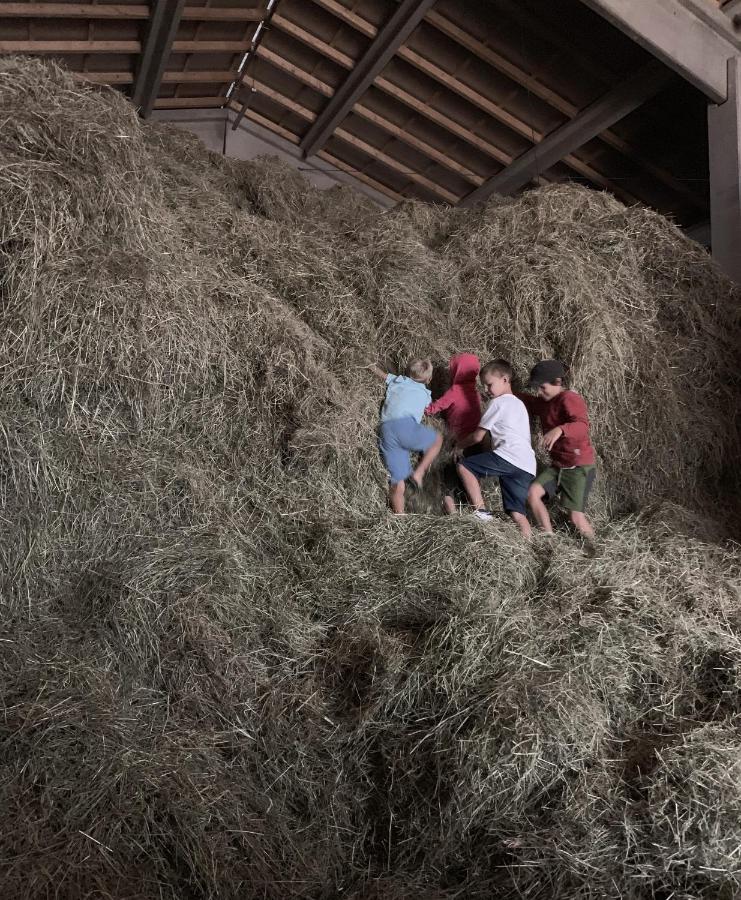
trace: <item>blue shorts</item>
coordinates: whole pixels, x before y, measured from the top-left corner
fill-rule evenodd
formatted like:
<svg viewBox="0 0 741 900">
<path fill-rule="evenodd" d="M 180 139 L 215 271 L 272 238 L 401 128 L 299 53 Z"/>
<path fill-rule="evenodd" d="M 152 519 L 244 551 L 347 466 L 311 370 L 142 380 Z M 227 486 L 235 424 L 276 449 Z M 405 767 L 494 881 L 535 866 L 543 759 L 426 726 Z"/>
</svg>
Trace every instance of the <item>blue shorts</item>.
<svg viewBox="0 0 741 900">
<path fill-rule="evenodd" d="M 534 479 L 533 475 L 515 466 L 495 453 L 490 451 L 462 459 L 459 464 L 474 474 L 480 479 L 486 477 L 495 477 L 499 479 L 503 505 L 505 511 L 526 514 L 526 500 L 530 486 Z"/>
<path fill-rule="evenodd" d="M 395 484 L 406 479 L 413 473 L 409 452 L 425 452 L 432 446 L 437 437 L 437 432 L 432 428 L 421 425 L 412 416 L 393 420 L 381 424 L 379 432 L 379 448 L 388 471 L 391 483 Z"/>
</svg>

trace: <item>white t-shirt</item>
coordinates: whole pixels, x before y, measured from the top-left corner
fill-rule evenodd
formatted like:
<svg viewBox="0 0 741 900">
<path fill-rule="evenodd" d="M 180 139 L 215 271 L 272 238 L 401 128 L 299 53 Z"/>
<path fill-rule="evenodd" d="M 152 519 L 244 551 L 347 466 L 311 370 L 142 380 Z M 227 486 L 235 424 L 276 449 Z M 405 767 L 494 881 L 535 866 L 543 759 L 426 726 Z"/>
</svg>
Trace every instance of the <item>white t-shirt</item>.
<svg viewBox="0 0 741 900">
<path fill-rule="evenodd" d="M 532 446 L 529 417 L 525 406 L 521 400 L 511 394 L 505 394 L 492 400 L 484 413 L 479 426 L 490 432 L 493 452 L 515 466 L 533 475 L 536 475 L 536 460 Z"/>
</svg>

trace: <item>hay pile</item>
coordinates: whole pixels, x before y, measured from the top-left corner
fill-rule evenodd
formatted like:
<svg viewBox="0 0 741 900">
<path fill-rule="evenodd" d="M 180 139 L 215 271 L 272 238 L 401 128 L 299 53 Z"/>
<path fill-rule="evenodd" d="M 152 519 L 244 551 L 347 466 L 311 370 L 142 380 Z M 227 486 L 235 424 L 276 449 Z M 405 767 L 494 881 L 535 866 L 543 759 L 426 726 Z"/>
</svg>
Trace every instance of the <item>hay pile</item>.
<svg viewBox="0 0 741 900">
<path fill-rule="evenodd" d="M 0 161 L 1 597 L 0 852 L 5 896 L 29 898 L 364 898 L 732 898 L 741 888 L 741 552 L 723 541 L 739 520 L 739 300 L 703 253 L 660 216 L 572 186 L 550 188 L 470 212 L 407 204 L 383 214 L 346 189 L 320 194 L 275 162 L 238 163 L 211 156 L 182 134 L 140 123 L 120 96 L 83 90 L 54 65 L 0 59 Z M 603 476 L 595 506 L 602 534 L 599 555 L 589 559 L 569 535 L 525 545 L 505 520 L 489 526 L 427 514 L 393 519 L 384 510 L 384 475 L 372 440 L 381 392 L 360 363 L 374 355 L 395 367 L 419 352 L 441 360 L 458 349 L 511 357 L 522 373 L 542 353 L 566 358 L 591 408 Z"/>
</svg>

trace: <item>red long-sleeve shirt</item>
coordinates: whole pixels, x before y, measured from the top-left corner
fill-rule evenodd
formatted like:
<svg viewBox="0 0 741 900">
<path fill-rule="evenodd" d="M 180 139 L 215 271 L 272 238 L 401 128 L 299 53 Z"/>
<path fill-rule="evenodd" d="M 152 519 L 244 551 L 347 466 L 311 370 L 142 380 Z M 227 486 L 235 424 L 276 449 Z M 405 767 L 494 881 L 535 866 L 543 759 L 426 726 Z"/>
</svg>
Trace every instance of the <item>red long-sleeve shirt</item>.
<svg viewBox="0 0 741 900">
<path fill-rule="evenodd" d="M 481 401 L 476 385 L 476 381 L 480 368 L 479 358 L 472 354 L 460 354 L 450 358 L 449 369 L 452 383 L 450 388 L 437 400 L 426 407 L 425 415 L 444 414 L 449 428 L 456 438 L 463 438 L 477 429 L 481 418 Z"/>
<path fill-rule="evenodd" d="M 549 401 L 529 394 L 516 394 L 525 405 L 529 413 L 538 417 L 544 434 L 556 427 L 561 428 L 563 433 L 550 450 L 551 463 L 557 468 L 569 468 L 575 466 L 591 465 L 595 463 L 595 453 L 590 438 L 590 428 L 586 404 L 583 398 L 575 391 L 565 390 Z"/>
</svg>

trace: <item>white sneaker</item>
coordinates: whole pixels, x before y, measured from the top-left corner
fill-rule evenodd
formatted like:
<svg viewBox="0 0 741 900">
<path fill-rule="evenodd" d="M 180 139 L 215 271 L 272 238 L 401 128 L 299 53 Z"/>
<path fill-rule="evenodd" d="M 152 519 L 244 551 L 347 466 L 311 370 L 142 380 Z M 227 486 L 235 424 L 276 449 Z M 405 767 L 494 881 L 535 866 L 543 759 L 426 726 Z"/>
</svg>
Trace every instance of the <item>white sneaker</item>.
<svg viewBox="0 0 741 900">
<path fill-rule="evenodd" d="M 493 514 L 489 511 L 485 509 L 476 509 L 473 514 L 475 518 L 485 521 L 490 521 L 494 519 Z"/>
</svg>

